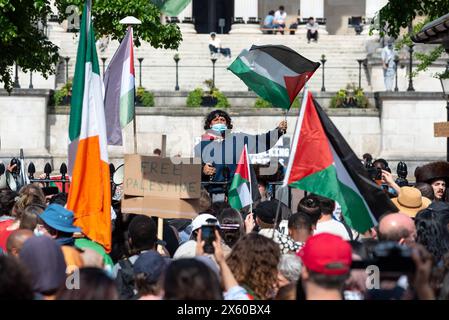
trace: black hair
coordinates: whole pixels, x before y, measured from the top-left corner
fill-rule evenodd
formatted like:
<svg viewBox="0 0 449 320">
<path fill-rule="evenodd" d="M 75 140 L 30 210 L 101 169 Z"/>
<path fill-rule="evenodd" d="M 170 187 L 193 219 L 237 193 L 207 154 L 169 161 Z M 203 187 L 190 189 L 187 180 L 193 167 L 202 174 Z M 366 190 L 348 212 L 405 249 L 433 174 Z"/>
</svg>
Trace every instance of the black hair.
<svg viewBox="0 0 449 320">
<path fill-rule="evenodd" d="M 13 208 L 16 201 L 16 197 L 18 197 L 17 193 L 11 190 L 7 189 L 2 189 L 4 190 L 0 190 L 0 216 L 6 215 L 8 216 L 12 214 L 12 208 Z"/>
<path fill-rule="evenodd" d="M 350 273 L 348 272 L 344 274 L 340 275 L 329 275 L 315 272 L 308 269 L 309 279 L 312 282 L 318 286 L 327 289 L 337 289 L 341 291 L 343 290 L 344 285 L 346 281 L 349 277 Z"/>
<path fill-rule="evenodd" d="M 306 214 L 311 218 L 313 225 L 316 225 L 318 221 L 321 217 L 321 214 L 320 203 L 316 196 L 312 194 L 310 194 L 299 201 L 297 209 L 298 212 L 302 212 Z"/>
<path fill-rule="evenodd" d="M 288 228 L 290 229 L 301 230 L 299 229 L 306 230 L 310 230 L 311 232 L 313 224 L 311 217 L 307 214 L 303 212 L 298 212 L 296 213 L 291 215 L 288 220 Z"/>
<path fill-rule="evenodd" d="M 243 220 L 241 214 L 237 210 L 230 208 L 226 208 L 217 214 L 217 219 L 223 228 L 219 230 L 225 243 L 231 248 L 232 248 L 237 241 L 245 234 Z M 232 229 L 228 229 L 226 225 L 236 225 Z"/>
<path fill-rule="evenodd" d="M 331 199 L 324 197 L 316 195 L 315 194 L 315 198 L 319 201 L 319 205 L 321 212 L 321 214 L 328 215 L 332 214 L 335 209 L 335 201 Z"/>
<path fill-rule="evenodd" d="M 310 18 L 307 20 L 311 21 L 309 20 L 314 20 L 314 18 L 313 17 L 309 17 Z"/>
<path fill-rule="evenodd" d="M 284 10 L 284 6 L 282 4 L 280 7 L 279 5 L 279 10 L 283 10 L 282 11 Z"/>
<path fill-rule="evenodd" d="M 75 290 L 64 287 L 57 295 L 56 299 L 59 300 L 119 300 L 119 294 L 115 282 L 108 276 L 104 270 L 98 268 L 88 267 L 79 269 L 79 288 Z"/>
<path fill-rule="evenodd" d="M 128 227 L 128 235 L 131 241 L 131 245 L 134 253 L 142 252 L 140 251 L 154 249 L 157 239 L 157 228 L 156 224 L 153 219 L 147 216 L 143 215 L 136 215 L 131 221 Z"/>
<path fill-rule="evenodd" d="M 65 206 L 67 202 L 68 194 L 66 193 L 58 193 L 50 198 L 49 204 L 58 204 L 62 206 Z"/>
<path fill-rule="evenodd" d="M 171 262 L 167 269 L 165 274 L 164 285 L 165 299 L 170 300 L 222 300 L 223 296 L 218 277 L 207 265 L 196 259 L 190 258 L 188 259 L 181 259 Z"/>
<path fill-rule="evenodd" d="M 367 153 L 363 154 L 362 158 L 367 161 L 371 162 L 373 159 L 372 155 L 370 153 Z"/>
<path fill-rule="evenodd" d="M 50 235 L 55 236 L 56 239 L 61 238 L 69 238 L 73 237 L 73 233 L 69 233 L 58 230 L 50 226 L 41 219 L 39 217 L 38 222 L 42 224 Z"/>
<path fill-rule="evenodd" d="M 1 255 L 0 253 L 0 300 L 32 300 L 34 296 L 31 283 L 31 279 L 26 269 L 20 264 L 18 260 L 11 256 Z"/>
<path fill-rule="evenodd" d="M 268 13 L 268 15 L 274 15 L 275 14 L 274 10 L 270 10 Z"/>
<path fill-rule="evenodd" d="M 204 128 L 205 130 L 209 130 L 211 127 L 211 121 L 218 117 L 222 117 L 225 118 L 227 127 L 228 129 L 232 129 L 233 127 L 231 119 L 228 113 L 222 110 L 215 110 L 211 112 L 206 116 L 204 124 Z"/>
<path fill-rule="evenodd" d="M 149 283 L 147 280 L 147 275 L 144 273 L 139 273 L 134 275 L 134 284 L 139 296 L 152 295 L 159 295 L 162 289 L 162 284 L 161 280 L 160 280 L 155 283 Z"/>
<path fill-rule="evenodd" d="M 179 235 L 178 237 L 176 228 L 172 227 L 168 222 L 164 220 L 163 227 L 163 236 L 162 240 L 166 243 L 165 249 L 166 248 L 172 258 L 179 246 Z"/>
<path fill-rule="evenodd" d="M 371 164 L 375 167 L 376 167 L 376 164 L 380 164 L 380 166 L 382 169 L 387 171 L 391 173 L 391 169 L 389 167 L 388 163 L 385 159 L 381 158 L 377 159 Z"/>
<path fill-rule="evenodd" d="M 156 155 L 160 156 L 162 153 L 161 149 L 157 148 L 156 147 L 153 151 L 153 154 Z"/>
<path fill-rule="evenodd" d="M 417 238 L 416 241 L 426 247 L 426 248 L 433 256 L 437 262 L 447 253 L 449 252 L 449 233 L 447 223 L 449 217 L 449 213 L 440 211 L 433 210 L 433 207 L 419 211 L 415 218 L 415 222 L 417 234 Z"/>
</svg>

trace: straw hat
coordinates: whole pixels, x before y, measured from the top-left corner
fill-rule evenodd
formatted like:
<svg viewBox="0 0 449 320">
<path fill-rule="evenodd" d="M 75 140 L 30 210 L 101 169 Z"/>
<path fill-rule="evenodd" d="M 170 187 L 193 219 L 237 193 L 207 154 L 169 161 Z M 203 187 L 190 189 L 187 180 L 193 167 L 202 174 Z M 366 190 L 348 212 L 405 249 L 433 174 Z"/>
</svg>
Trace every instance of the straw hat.
<svg viewBox="0 0 449 320">
<path fill-rule="evenodd" d="M 421 193 L 417 188 L 404 186 L 400 188 L 400 192 L 397 198 L 392 199 L 392 201 L 400 211 L 410 216 L 411 217 L 415 217 L 417 213 L 421 210 L 427 208 L 431 204 L 431 200 L 425 197 L 423 197 Z"/>
</svg>

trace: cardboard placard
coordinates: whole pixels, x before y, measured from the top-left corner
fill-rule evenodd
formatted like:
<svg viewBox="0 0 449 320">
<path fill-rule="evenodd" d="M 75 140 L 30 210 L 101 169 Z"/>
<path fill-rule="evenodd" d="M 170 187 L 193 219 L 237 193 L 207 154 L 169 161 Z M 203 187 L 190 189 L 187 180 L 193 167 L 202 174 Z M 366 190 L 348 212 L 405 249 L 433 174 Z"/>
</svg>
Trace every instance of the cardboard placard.
<svg viewBox="0 0 449 320">
<path fill-rule="evenodd" d="M 200 197 L 201 185 L 201 165 L 193 163 L 192 159 L 182 159 L 182 164 L 173 164 L 170 158 L 164 158 L 156 156 L 125 155 L 124 182 L 124 194 L 130 196 L 154 196 L 164 198 L 196 199 Z"/>
<path fill-rule="evenodd" d="M 133 197 L 125 196 L 122 200 L 122 212 L 132 214 L 140 214 L 168 219 L 180 218 L 187 219 L 193 219 L 198 215 L 199 207 L 199 199 L 175 199 L 161 198 L 149 196 L 145 197 Z"/>
<path fill-rule="evenodd" d="M 200 192 L 201 190 L 201 165 L 194 159 L 189 158 L 183 159 L 177 158 L 178 163 L 173 163 L 172 159 L 164 157 L 152 156 L 143 156 L 135 154 L 125 155 L 124 176 L 124 197 L 122 200 L 122 212 L 129 213 L 142 214 L 164 218 L 192 218 L 196 216 L 198 212 Z"/>
<path fill-rule="evenodd" d="M 437 122 L 439 123 L 434 123 L 434 137 L 449 137 L 449 122 Z"/>
</svg>

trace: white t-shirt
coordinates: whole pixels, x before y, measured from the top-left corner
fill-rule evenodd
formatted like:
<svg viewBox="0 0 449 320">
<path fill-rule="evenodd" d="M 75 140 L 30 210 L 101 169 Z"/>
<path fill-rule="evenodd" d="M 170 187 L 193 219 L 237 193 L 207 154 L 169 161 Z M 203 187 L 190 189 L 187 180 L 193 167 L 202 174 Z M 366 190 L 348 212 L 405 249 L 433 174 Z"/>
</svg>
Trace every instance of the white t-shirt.
<svg viewBox="0 0 449 320">
<path fill-rule="evenodd" d="M 284 10 L 281 14 L 280 10 L 278 10 L 275 12 L 274 19 L 274 23 L 277 24 L 285 24 L 285 21 L 286 19 L 287 14 Z"/>
<path fill-rule="evenodd" d="M 316 230 L 314 231 L 314 235 L 321 233 L 328 233 L 336 235 L 342 237 L 345 241 L 349 241 L 350 239 L 348 232 L 342 223 L 332 219 L 332 220 L 317 223 Z"/>
<path fill-rule="evenodd" d="M 214 40 L 210 39 L 209 44 L 214 46 L 216 48 L 221 48 L 221 43 L 220 38 L 219 40 L 216 36 Z"/>
</svg>

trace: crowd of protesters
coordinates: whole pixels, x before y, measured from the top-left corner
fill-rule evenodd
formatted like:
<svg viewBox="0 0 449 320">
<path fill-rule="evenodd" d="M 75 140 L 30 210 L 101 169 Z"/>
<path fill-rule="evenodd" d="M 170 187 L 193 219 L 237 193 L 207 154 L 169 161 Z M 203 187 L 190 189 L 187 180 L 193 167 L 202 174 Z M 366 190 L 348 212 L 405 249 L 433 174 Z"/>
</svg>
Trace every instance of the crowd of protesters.
<svg viewBox="0 0 449 320">
<path fill-rule="evenodd" d="M 399 211 L 385 214 L 378 219 L 378 225 L 362 233 L 352 229 L 349 221 L 345 221 L 345 214 L 333 200 L 314 194 L 306 194 L 293 209 L 276 199 L 276 192 L 268 192 L 267 177 L 262 176 L 260 170 L 255 173 L 259 182 L 259 195 L 252 204 L 238 211 L 230 207 L 226 194 L 220 196 L 214 185 L 201 191 L 198 215 L 193 219 L 164 219 L 162 237 L 158 238 L 157 218 L 144 215 L 120 213 L 120 200 L 113 201 L 112 250 L 108 252 L 99 244 L 87 238 L 74 223 L 74 213 L 66 209 L 67 193 L 46 196 L 38 184 L 27 184 L 16 193 L 7 187 L 0 189 L 0 299 L 75 300 L 115 299 L 130 300 L 158 300 L 163 299 L 206 300 L 224 299 L 231 300 L 330 300 L 449 299 L 449 193 L 446 188 L 449 178 L 449 162 L 434 162 L 418 167 L 414 174 L 416 182 L 408 183 L 406 165 L 398 164 L 398 178 L 394 179 L 387 161 L 380 159 L 373 161 L 368 153 L 363 158 L 369 178 L 388 194 Z M 204 127 L 207 131 L 197 149 L 231 140 L 232 151 L 236 152 L 235 140 L 239 137 L 264 143 L 248 143 L 257 151 L 270 149 L 288 127 L 284 120 L 273 130 L 258 136 L 231 134 L 232 140 L 225 134 L 233 128 L 229 114 L 217 110 L 206 117 Z M 236 161 L 220 166 L 212 159 L 203 159 L 203 179 L 207 181 L 220 180 L 230 183 L 224 169 L 235 171 Z M 272 178 L 281 182 L 283 170 L 279 168 Z"/>
<path fill-rule="evenodd" d="M 163 240 L 157 238 L 157 225 L 154 218 L 143 215 L 117 215 L 113 229 L 113 249 L 109 254 L 99 245 L 84 237 L 81 229 L 73 225 L 73 213 L 64 208 L 64 195 L 58 195 L 53 199 L 46 197 L 40 187 L 31 184 L 24 187 L 17 193 L 8 189 L 0 190 L 0 299 L 135 299 L 148 300 L 171 299 L 236 299 L 240 300 L 263 299 L 311 300 L 316 299 L 449 299 L 449 205 L 447 201 L 446 181 L 449 177 L 449 163 L 439 162 L 425 165 L 416 170 L 416 186 L 398 186 L 387 169 L 382 171 L 382 181 L 400 211 L 382 216 L 377 227 L 363 234 L 355 232 L 344 222 L 344 215 L 336 215 L 335 201 L 308 193 L 299 203 L 295 213 L 277 214 L 278 200 L 264 200 L 254 204 L 253 212 L 233 210 L 226 202 L 212 203 L 207 192 L 203 192 L 201 197 L 202 209 L 193 221 L 181 219 L 164 220 Z M 216 225 L 212 253 L 205 253 L 201 226 L 212 223 Z M 279 223 L 287 217 L 288 230 L 284 233 L 278 229 Z M 379 268 L 378 274 L 366 271 L 372 264 Z M 429 198 L 421 196 L 424 189 Z"/>
</svg>

